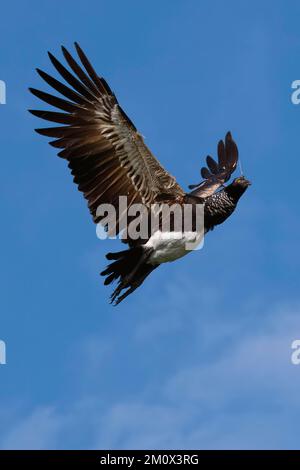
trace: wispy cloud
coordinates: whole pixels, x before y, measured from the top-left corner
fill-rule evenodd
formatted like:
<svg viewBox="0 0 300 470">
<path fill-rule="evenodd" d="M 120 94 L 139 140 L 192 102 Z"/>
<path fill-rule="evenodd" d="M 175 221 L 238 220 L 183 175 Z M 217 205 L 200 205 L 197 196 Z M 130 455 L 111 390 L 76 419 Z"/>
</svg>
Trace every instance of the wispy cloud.
<svg viewBox="0 0 300 470">
<path fill-rule="evenodd" d="M 38 408 L 33 410 L 29 415 L 24 418 L 19 418 L 13 426 L 4 431 L 1 443 L 0 448 L 5 449 L 42 449 L 55 447 L 57 435 L 60 430 L 62 425 L 63 417 L 55 412 L 54 407 L 45 407 Z"/>
<path fill-rule="evenodd" d="M 165 297 L 152 301 L 151 314 L 148 308 L 136 322 L 130 337 L 117 339 L 113 344 L 106 343 L 100 332 L 82 342 L 81 359 L 85 361 L 85 376 L 80 378 L 85 384 L 67 405 L 54 407 L 50 404 L 33 410 L 21 418 L 15 418 L 1 437 L 1 448 L 60 448 L 61 435 L 69 435 L 70 447 L 119 448 L 281 448 L 298 446 L 293 436 L 295 424 L 291 417 L 300 416 L 300 407 L 298 403 L 298 391 L 300 384 L 299 369 L 290 363 L 291 343 L 300 331 L 300 304 L 267 304 L 262 298 L 252 318 L 246 315 L 252 301 L 244 302 L 239 306 L 241 314 L 234 320 L 216 314 L 222 306 L 223 293 L 207 286 L 197 291 L 197 300 L 201 299 L 204 314 L 195 315 L 195 284 L 187 276 L 183 291 L 177 288 L 179 280 L 175 278 L 172 287 L 166 288 Z M 143 356 L 143 364 L 152 363 L 151 369 L 144 371 L 145 376 L 141 386 L 133 390 L 124 382 L 130 379 L 130 364 L 125 359 L 123 379 L 115 383 L 119 386 L 124 386 L 123 398 L 121 391 L 103 402 L 103 388 L 107 376 L 106 367 L 111 368 L 110 374 L 114 373 L 115 361 L 122 360 L 123 341 L 132 346 L 130 360 L 139 354 Z M 178 335 L 178 348 L 165 352 L 154 344 L 157 337 L 166 338 L 166 349 L 168 335 Z M 190 336 L 190 345 L 186 350 L 180 340 L 181 334 Z M 160 356 L 164 365 L 163 372 L 154 370 Z M 261 322 L 251 321 L 260 314 Z M 165 303 L 174 308 L 164 309 Z M 85 437 L 78 431 L 85 429 Z M 73 369 L 73 365 L 69 363 L 69 370 Z"/>
</svg>

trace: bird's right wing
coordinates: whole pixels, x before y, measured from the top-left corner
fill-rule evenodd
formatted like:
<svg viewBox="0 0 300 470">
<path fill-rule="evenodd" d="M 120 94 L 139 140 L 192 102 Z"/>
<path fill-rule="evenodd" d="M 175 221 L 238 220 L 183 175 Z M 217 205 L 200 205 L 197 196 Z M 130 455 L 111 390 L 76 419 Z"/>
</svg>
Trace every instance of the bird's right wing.
<svg viewBox="0 0 300 470">
<path fill-rule="evenodd" d="M 101 222 L 101 218 L 96 215 L 99 204 L 110 203 L 118 210 L 118 196 L 127 196 L 127 209 L 134 203 L 141 203 L 148 207 L 164 197 L 172 199 L 183 197 L 184 192 L 174 178 L 162 166 L 145 144 L 143 138 L 134 125 L 119 105 L 115 96 L 104 79 L 98 76 L 80 47 L 75 43 L 76 50 L 83 67 L 78 64 L 66 49 L 62 48 L 64 57 L 73 74 L 50 53 L 48 57 L 67 85 L 38 69 L 39 75 L 53 88 L 66 98 L 63 98 L 35 89 L 30 89 L 33 94 L 45 102 L 64 112 L 31 110 L 32 114 L 48 121 L 61 124 L 61 126 L 36 129 L 39 134 L 55 138 L 51 145 L 62 150 L 57 155 L 68 160 L 70 168 L 80 191 L 83 192 L 95 222 Z"/>
<path fill-rule="evenodd" d="M 225 139 L 225 143 L 221 139 L 218 144 L 218 163 L 211 156 L 207 156 L 206 161 L 207 167 L 201 167 L 201 175 L 204 180 L 200 183 L 195 185 L 190 185 L 189 188 L 194 190 L 190 194 L 203 198 L 207 198 L 211 195 L 229 179 L 236 168 L 238 160 L 238 148 L 232 137 L 230 132 L 227 132 Z"/>
</svg>

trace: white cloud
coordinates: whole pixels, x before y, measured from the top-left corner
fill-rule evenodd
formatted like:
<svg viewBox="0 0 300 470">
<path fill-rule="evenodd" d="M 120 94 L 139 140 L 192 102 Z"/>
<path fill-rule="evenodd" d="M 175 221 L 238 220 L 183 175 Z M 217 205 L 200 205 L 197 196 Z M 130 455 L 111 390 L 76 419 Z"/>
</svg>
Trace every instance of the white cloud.
<svg viewBox="0 0 300 470">
<path fill-rule="evenodd" d="M 292 418 L 300 415 L 298 393 L 300 382 L 300 368 L 291 364 L 291 342 L 300 336 L 300 305 L 268 305 L 264 302 L 243 301 L 238 315 L 225 315 L 223 301 L 223 293 L 204 286 L 200 289 L 187 277 L 183 282 L 175 279 L 153 303 L 142 310 L 129 337 L 122 338 L 122 327 L 111 343 L 99 333 L 84 341 L 82 357 L 86 362 L 85 375 L 79 379 L 86 385 L 79 389 L 66 409 L 58 404 L 35 409 L 24 418 L 14 419 L 0 441 L 2 448 L 54 448 L 60 446 L 60 436 L 69 436 L 69 447 L 108 448 L 282 448 L 297 446 Z M 122 368 L 124 344 L 132 352 L 127 361 L 141 357 L 142 363 L 151 365 L 140 385 L 139 376 L 135 378 L 136 388 L 126 392 L 126 382 L 111 398 L 103 401 L 102 388 L 106 386 L 101 370 L 108 364 L 114 374 L 114 360 L 118 362 L 119 372 Z M 124 381 L 129 380 L 130 363 L 124 361 Z M 171 336 L 174 350 L 168 351 L 168 341 Z M 164 375 L 154 369 L 159 361 Z M 198 302 L 202 306 L 200 314 L 194 309 Z M 181 336 L 185 336 L 185 341 L 180 343 Z M 178 336 L 178 343 L 173 339 Z"/>
<path fill-rule="evenodd" d="M 53 407 L 42 407 L 34 410 L 29 416 L 22 418 L 10 429 L 5 434 L 1 442 L 0 448 L 5 449 L 34 449 L 55 448 L 56 444 L 57 435 L 60 430 L 63 423 L 63 417 L 56 413 Z"/>
</svg>

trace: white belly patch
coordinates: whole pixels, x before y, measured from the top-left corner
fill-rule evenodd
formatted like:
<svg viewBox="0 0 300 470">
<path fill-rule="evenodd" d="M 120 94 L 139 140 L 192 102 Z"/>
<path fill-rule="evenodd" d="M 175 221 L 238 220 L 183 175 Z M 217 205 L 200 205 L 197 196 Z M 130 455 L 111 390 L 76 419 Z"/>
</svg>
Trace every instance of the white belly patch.
<svg viewBox="0 0 300 470">
<path fill-rule="evenodd" d="M 156 231 L 151 237 L 145 245 L 145 247 L 150 247 L 154 249 L 147 262 L 154 265 L 173 261 L 184 256 L 194 249 L 198 247 L 203 238 L 196 232 L 166 232 Z"/>
</svg>

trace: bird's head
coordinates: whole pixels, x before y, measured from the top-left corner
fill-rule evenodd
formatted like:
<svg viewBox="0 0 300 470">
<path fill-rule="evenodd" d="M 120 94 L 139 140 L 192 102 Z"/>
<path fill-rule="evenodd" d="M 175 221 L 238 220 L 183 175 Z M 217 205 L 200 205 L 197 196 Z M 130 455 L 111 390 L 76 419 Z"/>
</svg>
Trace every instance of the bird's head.
<svg viewBox="0 0 300 470">
<path fill-rule="evenodd" d="M 235 178 L 232 183 L 233 186 L 238 188 L 243 188 L 245 191 L 251 184 L 251 182 L 243 176 L 238 176 L 240 177 Z"/>
<path fill-rule="evenodd" d="M 240 177 L 235 178 L 229 186 L 227 186 L 227 191 L 231 194 L 238 200 L 246 190 L 251 184 L 252 183 L 243 176 L 238 176 Z"/>
</svg>

